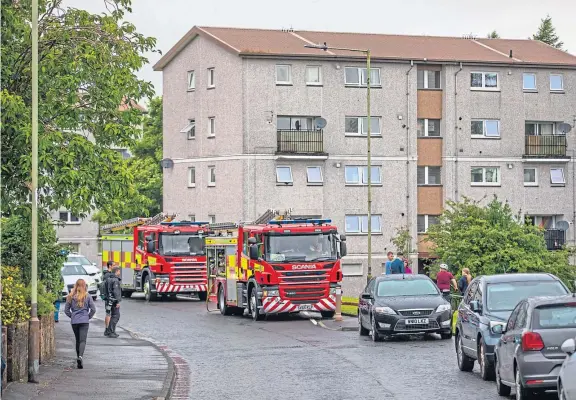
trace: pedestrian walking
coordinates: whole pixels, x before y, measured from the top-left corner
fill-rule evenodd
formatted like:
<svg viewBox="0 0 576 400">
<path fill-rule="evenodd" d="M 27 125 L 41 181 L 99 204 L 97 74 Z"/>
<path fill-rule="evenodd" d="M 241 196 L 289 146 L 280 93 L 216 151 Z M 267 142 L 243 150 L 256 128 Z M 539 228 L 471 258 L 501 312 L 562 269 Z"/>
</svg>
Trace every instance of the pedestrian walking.
<svg viewBox="0 0 576 400">
<path fill-rule="evenodd" d="M 394 255 L 392 251 L 387 252 L 387 256 L 388 260 L 386 261 L 385 266 L 384 274 L 388 275 L 391 274 L 391 266 L 392 262 L 394 259 Z"/>
<path fill-rule="evenodd" d="M 395 257 L 391 263 L 390 270 L 391 270 L 390 274 L 403 274 L 405 273 L 404 262 L 401 257 L 402 257 L 402 253 L 399 252 L 396 257 Z"/>
<path fill-rule="evenodd" d="M 104 301 L 106 313 L 105 320 L 105 327 L 104 336 L 109 336 L 110 332 L 109 327 L 111 316 L 111 311 L 108 306 L 108 291 L 107 280 L 112 274 L 111 270 L 114 266 L 114 261 L 108 261 L 106 265 L 103 269 L 102 276 L 102 280 L 100 284 L 100 298 Z"/>
<path fill-rule="evenodd" d="M 121 271 L 119 267 L 116 266 L 112 268 L 111 273 L 107 280 L 107 293 L 106 314 L 110 313 L 109 332 L 107 337 L 116 338 L 119 336 L 116 332 L 116 327 L 120 317 L 120 312 L 121 292 L 120 279 Z"/>
<path fill-rule="evenodd" d="M 65 313 L 71 320 L 72 327 L 75 337 L 76 343 L 77 365 L 78 369 L 83 369 L 83 357 L 86 344 L 89 325 L 89 321 L 94 315 L 96 311 L 95 303 L 90 295 L 88 294 L 86 282 L 82 279 L 78 279 L 74 287 L 66 299 Z"/>
<path fill-rule="evenodd" d="M 472 277 L 469 269 L 467 268 L 463 268 L 462 271 L 462 275 L 458 282 L 458 288 L 463 296 L 472 279 Z"/>
<path fill-rule="evenodd" d="M 458 290 L 457 284 L 455 279 L 451 272 L 449 272 L 447 264 L 441 264 L 439 273 L 438 271 L 436 282 L 437 286 L 444 295 L 445 297 L 450 295 L 450 287 L 452 283 L 454 290 Z"/>
</svg>

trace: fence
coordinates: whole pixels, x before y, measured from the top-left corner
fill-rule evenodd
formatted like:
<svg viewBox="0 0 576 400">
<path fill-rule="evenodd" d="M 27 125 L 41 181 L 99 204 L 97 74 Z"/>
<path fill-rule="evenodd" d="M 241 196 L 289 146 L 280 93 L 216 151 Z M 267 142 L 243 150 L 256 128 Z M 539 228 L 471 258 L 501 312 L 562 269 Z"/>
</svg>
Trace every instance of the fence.
<svg viewBox="0 0 576 400">
<path fill-rule="evenodd" d="M 280 153 L 305 154 L 320 154 L 324 153 L 323 144 L 323 130 L 277 130 L 277 152 Z"/>
</svg>

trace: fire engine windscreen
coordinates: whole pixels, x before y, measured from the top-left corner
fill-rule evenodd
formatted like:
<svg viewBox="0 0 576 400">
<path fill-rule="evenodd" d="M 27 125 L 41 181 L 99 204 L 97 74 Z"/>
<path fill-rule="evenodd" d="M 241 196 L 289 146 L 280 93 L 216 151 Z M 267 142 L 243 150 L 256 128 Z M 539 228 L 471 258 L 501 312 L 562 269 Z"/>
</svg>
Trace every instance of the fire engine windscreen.
<svg viewBox="0 0 576 400">
<path fill-rule="evenodd" d="M 271 235 L 267 237 L 266 250 L 266 261 L 279 262 L 285 261 L 290 262 L 337 260 L 337 253 L 336 240 L 333 234 L 324 234 L 285 235 Z"/>
<path fill-rule="evenodd" d="M 177 234 L 161 234 L 160 241 L 160 254 L 165 255 L 170 255 L 174 256 L 181 255 L 205 255 L 205 249 L 204 238 L 197 235 Z"/>
</svg>

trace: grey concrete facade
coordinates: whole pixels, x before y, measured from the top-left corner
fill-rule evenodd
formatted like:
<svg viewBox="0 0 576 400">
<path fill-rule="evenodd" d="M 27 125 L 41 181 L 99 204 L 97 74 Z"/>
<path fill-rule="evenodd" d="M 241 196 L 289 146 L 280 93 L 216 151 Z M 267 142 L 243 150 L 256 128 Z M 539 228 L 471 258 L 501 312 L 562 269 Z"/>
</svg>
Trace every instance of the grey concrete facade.
<svg viewBox="0 0 576 400">
<path fill-rule="evenodd" d="M 59 223 L 59 211 L 52 214 L 54 221 L 58 223 L 55 227 L 58 240 L 59 243 L 69 245 L 73 248 L 77 248 L 78 253 L 79 253 L 98 265 L 100 265 L 99 258 L 98 236 L 99 234 L 99 224 L 91 220 L 91 215 L 79 220 L 78 222 L 63 223 Z"/>
<path fill-rule="evenodd" d="M 366 186 L 346 185 L 345 166 L 366 165 L 366 136 L 347 136 L 344 127 L 345 116 L 366 116 L 366 88 L 346 87 L 344 79 L 345 67 L 364 67 L 363 63 L 341 60 L 251 57 L 240 57 L 205 37 L 197 36 L 163 68 L 164 96 L 164 157 L 174 160 L 174 166 L 164 170 L 164 212 L 175 212 L 184 217 L 192 215 L 199 221 L 215 216 L 217 222 L 252 220 L 268 209 L 293 209 L 295 213 L 331 218 L 343 232 L 346 215 L 366 214 Z M 547 74 L 558 71 L 541 67 L 529 70 L 514 67 L 476 66 L 465 65 L 455 78 L 459 64 L 442 65 L 443 115 L 441 123 L 443 142 L 442 180 L 445 198 L 454 199 L 469 196 L 477 199 L 493 193 L 510 202 L 513 208 L 532 215 L 558 215 L 572 222 L 573 215 L 571 163 L 567 160 L 528 160 L 524 158 L 524 121 L 572 122 L 576 111 L 576 70 L 563 70 L 565 93 L 549 93 Z M 372 274 L 381 273 L 386 251 L 393 250 L 391 240 L 397 228 L 408 226 L 416 244 L 417 192 L 417 74 L 408 61 L 382 62 L 375 60 L 371 67 L 380 69 L 381 86 L 372 90 L 371 116 L 380 117 L 381 135 L 372 137 L 372 164 L 381 166 L 381 184 L 373 184 L 373 214 L 381 216 L 382 231 L 373 235 Z M 324 156 L 301 155 L 289 157 L 277 154 L 277 116 L 323 117 L 329 122 L 323 130 Z M 354 297 L 364 284 L 367 272 L 366 235 L 348 233 L 349 255 L 344 259 L 345 290 Z M 471 186 L 470 167 L 500 165 L 501 185 L 497 187 Z M 477 139 L 470 136 L 470 122 L 472 118 L 500 119 L 500 139 Z M 499 73 L 500 92 L 472 91 L 470 87 L 470 71 L 495 71 Z M 525 187 L 523 183 L 523 165 L 538 165 L 539 183 L 538 187 Z M 538 93 L 525 93 L 522 89 L 522 74 L 525 70 L 537 73 Z M 550 187 L 549 170 L 551 165 L 565 168 L 566 184 L 562 187 Z M 291 65 L 292 81 L 291 85 L 277 85 L 276 80 L 276 64 Z M 305 74 L 307 65 L 321 66 L 322 85 L 307 85 Z M 308 185 L 306 178 L 306 167 L 321 166 L 323 185 Z M 291 166 L 293 183 L 289 185 L 276 183 L 276 166 Z M 190 118 L 196 120 L 196 133 L 193 141 L 180 131 Z M 187 73 L 190 69 L 196 72 L 195 90 L 187 90 Z M 208 68 L 215 68 L 215 88 L 207 88 Z M 215 137 L 208 136 L 208 117 L 216 118 Z M 216 167 L 216 185 L 209 186 L 209 167 Z M 195 186 L 189 187 L 188 170 L 195 167 Z M 574 137 L 569 135 L 569 149 L 576 149 Z M 572 225 L 567 236 L 574 238 Z"/>
</svg>

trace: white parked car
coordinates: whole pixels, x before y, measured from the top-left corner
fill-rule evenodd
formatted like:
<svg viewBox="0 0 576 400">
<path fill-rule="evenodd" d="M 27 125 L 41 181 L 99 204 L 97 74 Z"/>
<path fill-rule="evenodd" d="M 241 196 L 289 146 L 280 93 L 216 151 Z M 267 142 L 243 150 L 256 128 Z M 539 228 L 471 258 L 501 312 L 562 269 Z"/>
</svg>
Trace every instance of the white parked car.
<svg viewBox="0 0 576 400">
<path fill-rule="evenodd" d="M 77 263 L 81 264 L 90 276 L 94 277 L 97 285 L 101 282 L 101 269 L 97 267 L 95 263 L 92 262 L 82 255 L 77 253 L 70 253 L 67 258 L 67 262 L 72 263 Z"/>
<path fill-rule="evenodd" d="M 68 295 L 78 279 L 83 279 L 87 283 L 88 287 L 88 292 L 95 301 L 97 297 L 97 292 L 98 288 L 94 277 L 90 275 L 82 265 L 78 263 L 66 262 L 62 268 L 61 272 L 64 282 L 64 286 L 62 290 L 62 297 L 66 297 Z"/>
</svg>

